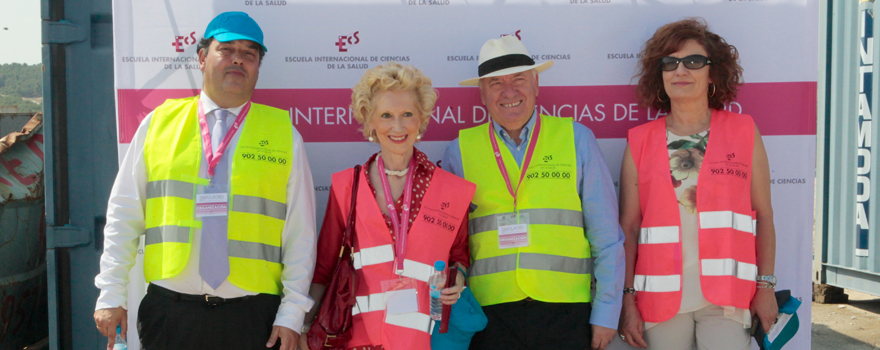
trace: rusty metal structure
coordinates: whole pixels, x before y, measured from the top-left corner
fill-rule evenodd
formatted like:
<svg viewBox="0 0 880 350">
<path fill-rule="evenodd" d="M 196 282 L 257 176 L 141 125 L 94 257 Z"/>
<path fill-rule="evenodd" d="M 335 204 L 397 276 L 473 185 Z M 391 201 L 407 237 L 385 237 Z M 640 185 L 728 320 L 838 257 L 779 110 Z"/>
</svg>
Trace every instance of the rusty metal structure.
<svg viewBox="0 0 880 350">
<path fill-rule="evenodd" d="M 0 139 L 0 350 L 21 349 L 46 337 L 48 333 L 47 289 L 45 252 L 46 242 L 44 207 L 43 151 L 42 114 L 40 113 L 31 118 L 19 132 L 13 132 Z"/>
</svg>

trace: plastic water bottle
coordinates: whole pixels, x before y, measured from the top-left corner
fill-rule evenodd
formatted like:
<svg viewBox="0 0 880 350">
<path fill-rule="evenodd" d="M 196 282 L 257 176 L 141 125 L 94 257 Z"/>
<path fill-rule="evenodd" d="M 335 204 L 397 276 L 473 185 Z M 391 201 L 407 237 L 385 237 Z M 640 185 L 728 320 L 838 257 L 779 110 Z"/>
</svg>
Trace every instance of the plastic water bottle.
<svg viewBox="0 0 880 350">
<path fill-rule="evenodd" d="M 117 326 L 117 333 L 114 346 L 113 349 L 116 350 L 127 350 L 127 343 L 123 337 L 121 329 L 121 326 Z"/>
<path fill-rule="evenodd" d="M 441 295 L 441 290 L 445 288 L 447 278 L 446 271 L 446 265 L 445 261 L 439 260 L 434 263 L 434 272 L 429 280 L 431 300 L 430 317 L 436 321 L 440 321 L 442 317 L 442 301 L 439 299 Z"/>
</svg>

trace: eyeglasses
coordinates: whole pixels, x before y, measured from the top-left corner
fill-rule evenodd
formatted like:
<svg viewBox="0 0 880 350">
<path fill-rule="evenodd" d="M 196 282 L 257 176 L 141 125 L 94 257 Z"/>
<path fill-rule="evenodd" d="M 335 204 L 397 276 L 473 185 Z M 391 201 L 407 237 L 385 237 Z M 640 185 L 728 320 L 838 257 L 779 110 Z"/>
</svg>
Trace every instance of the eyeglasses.
<svg viewBox="0 0 880 350">
<path fill-rule="evenodd" d="M 662 71 L 673 71 L 677 69 L 680 62 L 682 62 L 686 68 L 693 70 L 702 68 L 706 65 L 712 63 L 708 57 L 696 54 L 698 55 L 692 55 L 682 58 L 671 57 L 669 56 L 661 58 L 659 66 Z"/>
</svg>

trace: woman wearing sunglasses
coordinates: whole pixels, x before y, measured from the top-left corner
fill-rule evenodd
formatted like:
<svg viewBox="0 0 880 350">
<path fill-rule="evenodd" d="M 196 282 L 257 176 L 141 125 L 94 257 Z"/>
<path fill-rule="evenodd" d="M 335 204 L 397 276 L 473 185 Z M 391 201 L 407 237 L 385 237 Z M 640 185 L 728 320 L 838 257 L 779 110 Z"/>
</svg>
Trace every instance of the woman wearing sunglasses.
<svg viewBox="0 0 880 350">
<path fill-rule="evenodd" d="M 771 203 L 768 159 L 759 133 L 751 117 L 723 110 L 734 99 L 743 77 L 736 48 L 709 30 L 703 19 L 686 19 L 660 27 L 645 46 L 640 64 L 640 78 L 637 88 L 638 98 L 644 106 L 666 112 L 666 116 L 630 130 L 621 170 L 620 221 L 626 236 L 627 269 L 619 334 L 630 346 L 655 349 L 724 349 L 750 349 L 749 329 L 753 317 L 759 318 L 766 332 L 775 320 L 778 310 L 774 295 L 775 235 Z"/>
</svg>

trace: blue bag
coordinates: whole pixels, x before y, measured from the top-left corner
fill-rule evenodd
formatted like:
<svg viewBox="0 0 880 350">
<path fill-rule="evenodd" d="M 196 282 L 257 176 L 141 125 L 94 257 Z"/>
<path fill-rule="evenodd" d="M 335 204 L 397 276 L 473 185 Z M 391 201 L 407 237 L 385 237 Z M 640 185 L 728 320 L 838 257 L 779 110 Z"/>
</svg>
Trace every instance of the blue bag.
<svg viewBox="0 0 880 350">
<path fill-rule="evenodd" d="M 471 339 L 476 332 L 481 331 L 486 327 L 488 320 L 479 304 L 470 290 L 470 288 L 466 288 L 461 292 L 461 296 L 457 303 L 452 305 L 449 321 L 449 327 L 448 332 L 442 334 L 439 332 L 440 322 L 435 322 L 431 337 L 431 350 L 467 350 L 469 346 Z"/>
</svg>

